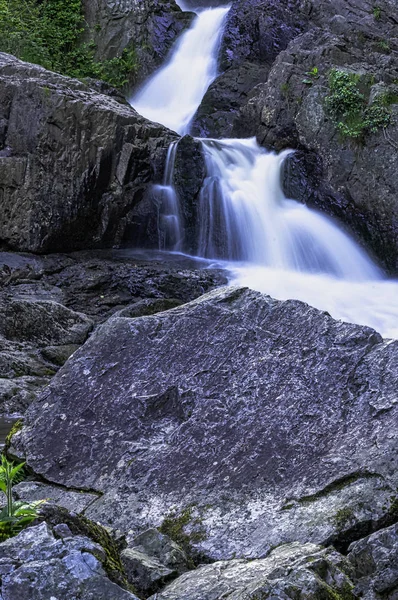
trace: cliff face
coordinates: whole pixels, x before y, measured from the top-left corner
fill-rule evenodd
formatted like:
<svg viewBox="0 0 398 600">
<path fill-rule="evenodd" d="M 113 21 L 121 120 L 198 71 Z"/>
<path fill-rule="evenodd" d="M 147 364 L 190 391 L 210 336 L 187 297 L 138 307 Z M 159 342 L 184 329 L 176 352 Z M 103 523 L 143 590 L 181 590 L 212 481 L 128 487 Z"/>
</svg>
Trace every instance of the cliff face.
<svg viewBox="0 0 398 600">
<path fill-rule="evenodd" d="M 159 0 L 84 0 L 83 5 L 87 28 L 84 39 L 94 42 L 96 49 L 96 57 L 101 60 L 120 56 L 124 49 L 134 48 L 136 53 L 137 70 L 130 82 L 131 85 L 136 85 L 144 80 L 157 67 L 163 62 L 169 50 L 178 36 L 190 23 L 195 15 L 181 10 L 174 0 L 163 1 Z"/>
<path fill-rule="evenodd" d="M 218 137 L 229 136 L 245 137 L 255 135 L 262 146 L 278 150 L 289 147 L 299 150 L 291 159 L 285 187 L 288 196 L 318 207 L 346 223 L 391 272 L 398 270 L 398 70 L 398 27 L 395 2 L 380 2 L 375 8 L 371 3 L 358 1 L 336 3 L 303 1 L 275 2 L 259 2 L 252 0 L 234 4 L 228 17 L 222 52 L 222 66 L 225 71 L 210 87 L 198 111 L 193 131 L 203 135 Z M 349 106 L 350 83 L 331 88 L 330 78 L 334 71 L 347 73 L 361 95 L 358 106 Z M 333 110 L 329 109 L 338 95 Z"/>
<path fill-rule="evenodd" d="M 0 238 L 6 247 L 37 252 L 74 249 L 117 244 L 123 240 L 125 230 L 137 206 L 144 197 L 149 184 L 161 180 L 168 146 L 177 137 L 172 132 L 139 116 L 134 109 L 94 90 L 79 81 L 57 75 L 37 66 L 28 64 L 4 54 L 0 56 L 0 121 L 2 125 L 0 141 L 0 179 L 1 203 Z"/>
</svg>

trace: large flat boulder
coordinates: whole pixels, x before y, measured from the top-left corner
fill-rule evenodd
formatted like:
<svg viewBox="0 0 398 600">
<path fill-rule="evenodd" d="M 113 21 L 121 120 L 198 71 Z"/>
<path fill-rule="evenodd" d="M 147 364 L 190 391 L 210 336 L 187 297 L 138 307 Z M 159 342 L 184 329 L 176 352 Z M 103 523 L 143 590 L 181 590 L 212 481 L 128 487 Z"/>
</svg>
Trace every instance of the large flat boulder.
<svg viewBox="0 0 398 600">
<path fill-rule="evenodd" d="M 134 319 L 113 317 L 103 325 L 57 374 L 39 400 L 29 408 L 25 428 L 14 436 L 11 451 L 26 458 L 29 467 L 51 482 L 70 487 L 103 492 L 103 496 L 86 510 L 89 517 L 125 531 L 166 523 L 168 532 L 185 533 L 193 547 L 215 558 L 262 557 L 275 545 L 289 541 L 331 543 L 343 546 L 389 522 L 395 514 L 393 491 L 397 484 L 397 414 L 398 342 L 385 341 L 371 328 L 334 321 L 329 315 L 298 301 L 280 302 L 248 289 L 222 288 L 183 306 L 165 312 Z"/>
<path fill-rule="evenodd" d="M 147 121 L 132 108 L 94 90 L 77 80 L 61 76 L 1 53 L 0 64 L 0 244 L 11 249 L 39 252 L 119 245 L 129 235 L 128 226 L 134 219 L 137 208 L 151 183 L 162 181 L 164 162 L 169 145 L 177 136 L 160 125 Z"/>
</svg>

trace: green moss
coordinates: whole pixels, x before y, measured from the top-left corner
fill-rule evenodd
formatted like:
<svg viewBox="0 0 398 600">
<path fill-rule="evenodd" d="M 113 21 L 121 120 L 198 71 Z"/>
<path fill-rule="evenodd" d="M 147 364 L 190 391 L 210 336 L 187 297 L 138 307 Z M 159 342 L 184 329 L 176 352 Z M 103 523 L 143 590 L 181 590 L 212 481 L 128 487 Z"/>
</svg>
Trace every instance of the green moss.
<svg viewBox="0 0 398 600">
<path fill-rule="evenodd" d="M 333 518 L 333 521 L 335 525 L 338 529 L 342 529 L 349 524 L 352 520 L 354 516 L 353 509 L 351 508 L 345 507 L 343 508 L 338 510 L 335 514 Z"/>
<path fill-rule="evenodd" d="M 183 510 L 180 514 L 173 512 L 168 515 L 164 520 L 159 529 L 160 532 L 168 536 L 180 546 L 187 554 L 191 563 L 191 567 L 195 566 L 194 559 L 195 551 L 194 553 L 192 545 L 206 539 L 205 531 L 202 525 L 202 520 L 198 517 L 193 517 L 193 506 L 189 506 Z M 189 524 L 190 528 L 190 532 L 188 534 L 185 529 Z"/>
<path fill-rule="evenodd" d="M 374 17 L 377 21 L 381 19 L 381 8 L 379 6 L 375 6 L 372 11 Z"/>
<path fill-rule="evenodd" d="M 332 120 L 341 134 L 345 137 L 357 139 L 362 138 L 367 134 L 376 132 L 387 127 L 391 122 L 391 112 L 385 102 L 384 95 L 377 96 L 370 105 L 369 100 L 370 87 L 374 82 L 374 78 L 362 77 L 358 74 L 335 69 L 329 73 L 329 94 L 325 100 L 326 109 Z"/>
<path fill-rule="evenodd" d="M 23 425 L 23 421 L 24 420 L 20 419 L 14 423 L 7 436 L 5 442 L 5 443 L 3 452 L 6 456 L 8 452 L 12 442 L 12 438 L 15 434 L 21 430 L 22 430 Z"/>
</svg>

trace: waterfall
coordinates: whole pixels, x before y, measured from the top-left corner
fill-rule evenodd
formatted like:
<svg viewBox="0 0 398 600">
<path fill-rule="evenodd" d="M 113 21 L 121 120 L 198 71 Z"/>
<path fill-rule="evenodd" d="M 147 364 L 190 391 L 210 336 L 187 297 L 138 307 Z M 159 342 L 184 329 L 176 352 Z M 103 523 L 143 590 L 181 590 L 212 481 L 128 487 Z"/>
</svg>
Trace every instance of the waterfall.
<svg viewBox="0 0 398 600">
<path fill-rule="evenodd" d="M 310 273 L 325 273 L 354 280 L 363 280 L 379 276 L 379 271 L 360 247 L 328 217 L 284 196 L 280 184 L 282 163 L 290 150 L 277 155 L 266 151 L 257 144 L 256 139 L 203 140 L 207 172 L 200 199 L 200 230 L 197 254 L 205 257 L 244 261 L 264 266 Z"/>
<path fill-rule="evenodd" d="M 197 256 L 217 261 L 230 271 L 232 283 L 251 287 L 279 299 L 298 299 L 329 312 L 335 318 L 371 326 L 387 337 L 398 337 L 398 283 L 385 279 L 381 271 L 355 240 L 332 219 L 293 200 L 285 197 L 281 188 L 281 167 L 289 151 L 277 155 L 262 148 L 252 139 L 201 139 L 207 172 L 195 211 L 197 216 L 195 245 Z M 147 118 L 165 125 L 183 135 L 189 131 L 190 123 L 208 87 L 217 75 L 217 60 L 223 26 L 229 7 L 201 10 L 191 27 L 180 39 L 165 66 L 160 69 L 131 101 L 132 105 Z M 180 204 L 185 198 L 178 198 L 173 185 L 173 180 L 177 143 L 173 143 L 169 149 L 163 184 L 154 187 L 159 203 L 159 248 L 184 252 L 184 226 Z"/>
<path fill-rule="evenodd" d="M 166 160 L 165 171 L 162 185 L 153 185 L 154 196 L 159 199 L 159 210 L 158 229 L 159 249 L 176 251 L 181 250 L 181 245 L 183 236 L 183 232 L 179 206 L 179 201 L 173 185 L 173 179 L 175 159 L 177 147 L 177 142 L 173 142 L 169 147 Z"/>
<path fill-rule="evenodd" d="M 129 101 L 140 114 L 153 121 L 158 122 L 183 135 L 188 132 L 190 123 L 207 89 L 217 75 L 217 57 L 222 34 L 224 20 L 230 7 L 222 7 L 200 11 L 192 26 L 181 38 L 166 65 L 159 70 L 149 81 L 140 92 Z"/>
</svg>

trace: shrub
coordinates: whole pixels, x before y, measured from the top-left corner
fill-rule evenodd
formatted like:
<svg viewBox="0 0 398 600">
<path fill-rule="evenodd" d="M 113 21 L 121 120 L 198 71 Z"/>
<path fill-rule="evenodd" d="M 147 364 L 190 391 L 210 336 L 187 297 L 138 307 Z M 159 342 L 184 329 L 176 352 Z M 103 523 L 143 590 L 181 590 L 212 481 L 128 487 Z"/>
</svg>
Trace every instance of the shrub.
<svg viewBox="0 0 398 600">
<path fill-rule="evenodd" d="M 360 75 L 340 70 L 334 69 L 329 73 L 329 94 L 326 98 L 325 102 L 327 111 L 331 117 L 338 130 L 345 136 L 353 138 L 360 138 L 369 133 L 375 133 L 380 129 L 385 128 L 391 123 L 391 113 L 383 95 L 378 95 L 371 104 L 368 104 L 365 95 L 360 89 Z"/>
<path fill-rule="evenodd" d="M 0 51 L 12 54 L 25 61 L 39 64 L 50 70 L 74 77 L 92 77 L 101 79 L 116 87 L 123 87 L 128 81 L 129 75 L 137 70 L 136 52 L 134 48 L 126 49 L 121 56 L 109 60 L 99 61 L 95 59 L 95 44 L 80 42 L 85 28 L 81 0 L 43 0 L 39 3 L 35 0 L 0 0 Z"/>
</svg>

